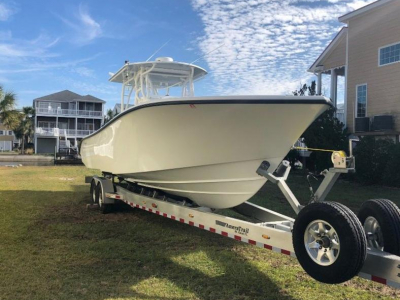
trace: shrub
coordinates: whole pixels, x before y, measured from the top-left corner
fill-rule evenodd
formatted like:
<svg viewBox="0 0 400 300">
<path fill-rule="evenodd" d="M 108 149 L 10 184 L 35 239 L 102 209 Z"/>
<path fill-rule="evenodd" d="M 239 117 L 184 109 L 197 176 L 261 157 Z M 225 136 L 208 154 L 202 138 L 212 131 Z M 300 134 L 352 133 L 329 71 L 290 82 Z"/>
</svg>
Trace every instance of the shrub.
<svg viewBox="0 0 400 300">
<path fill-rule="evenodd" d="M 334 115 L 335 109 L 330 108 L 315 120 L 304 133 L 303 136 L 307 147 L 324 149 L 341 150 L 347 151 L 348 147 L 348 135 L 343 123 L 340 122 Z M 307 168 L 310 170 L 319 172 L 325 169 L 332 167 L 331 157 L 331 153 L 327 152 L 323 152 L 313 151 L 307 161 Z"/>
<path fill-rule="evenodd" d="M 34 149 L 30 148 L 26 149 L 25 150 L 25 154 L 28 155 L 32 155 L 34 153 Z"/>
<path fill-rule="evenodd" d="M 381 184 L 388 185 L 388 182 L 384 178 L 383 174 L 387 169 L 389 161 L 392 161 L 396 158 L 393 156 L 396 151 L 393 150 L 400 147 L 395 147 L 393 141 L 386 139 L 377 139 L 372 136 L 368 136 L 361 139 L 354 151 L 354 155 L 356 158 L 356 174 L 355 178 L 359 181 L 366 184 Z M 391 173 L 395 173 L 392 166 L 389 169 Z M 393 166 L 398 165 L 400 162 L 394 162 Z M 397 152 L 400 152 L 398 149 Z"/>
<path fill-rule="evenodd" d="M 383 173 L 382 180 L 384 185 L 396 187 L 400 187 L 400 144 L 395 144 L 397 145 L 393 145 L 391 150 L 390 157 L 387 159 L 386 166 Z"/>
</svg>

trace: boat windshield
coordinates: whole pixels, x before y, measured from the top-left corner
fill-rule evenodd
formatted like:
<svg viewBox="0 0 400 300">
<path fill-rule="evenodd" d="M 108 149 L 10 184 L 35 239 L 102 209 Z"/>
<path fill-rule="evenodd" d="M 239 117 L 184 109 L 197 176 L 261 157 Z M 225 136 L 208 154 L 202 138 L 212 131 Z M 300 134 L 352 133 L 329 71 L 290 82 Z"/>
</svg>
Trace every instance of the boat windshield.
<svg viewBox="0 0 400 300">
<path fill-rule="evenodd" d="M 128 63 L 109 79 L 112 82 L 122 83 L 121 106 L 121 111 L 128 107 L 130 102 L 138 105 L 156 100 L 173 97 L 190 97 L 194 96 L 194 82 L 198 80 L 207 74 L 205 70 L 195 65 L 185 63 L 175 62 L 169 58 L 160 58 L 153 62 L 135 63 Z"/>
</svg>

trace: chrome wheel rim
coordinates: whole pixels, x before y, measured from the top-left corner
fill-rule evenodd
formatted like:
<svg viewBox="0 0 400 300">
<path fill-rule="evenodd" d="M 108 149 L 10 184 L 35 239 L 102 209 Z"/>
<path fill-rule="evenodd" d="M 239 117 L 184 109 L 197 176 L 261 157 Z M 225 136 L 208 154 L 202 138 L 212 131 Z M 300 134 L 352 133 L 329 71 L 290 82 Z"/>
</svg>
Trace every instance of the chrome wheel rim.
<svg viewBox="0 0 400 300">
<path fill-rule="evenodd" d="M 368 246 L 375 249 L 382 251 L 384 250 L 384 242 L 382 233 L 381 228 L 378 221 L 374 218 L 374 217 L 371 216 L 367 217 L 364 223 L 364 230 L 366 234 Z"/>
<path fill-rule="evenodd" d="M 103 190 L 99 189 L 99 206 L 102 207 L 103 202 L 103 198 L 102 191 Z"/>
<path fill-rule="evenodd" d="M 92 190 L 93 191 L 92 194 L 92 200 L 94 204 L 96 201 L 96 190 L 95 185 Z"/>
<path fill-rule="evenodd" d="M 331 265 L 336 261 L 339 256 L 340 250 L 340 242 L 339 237 L 334 227 L 327 222 L 323 220 L 315 220 L 308 225 L 305 232 L 304 237 L 304 241 L 306 250 L 311 259 L 319 265 L 323 266 L 327 266 Z"/>
</svg>

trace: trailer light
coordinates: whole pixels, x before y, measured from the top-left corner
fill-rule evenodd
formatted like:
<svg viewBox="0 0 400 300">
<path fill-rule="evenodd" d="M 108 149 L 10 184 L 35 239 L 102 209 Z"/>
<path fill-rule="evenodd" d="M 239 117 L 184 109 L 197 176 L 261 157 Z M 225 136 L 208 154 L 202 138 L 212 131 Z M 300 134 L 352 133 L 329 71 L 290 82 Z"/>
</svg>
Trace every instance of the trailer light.
<svg viewBox="0 0 400 300">
<path fill-rule="evenodd" d="M 189 214 L 190 219 L 191 218 L 194 218 L 194 215 L 193 214 Z"/>
<path fill-rule="evenodd" d="M 152 207 L 155 208 L 157 208 L 157 205 L 154 203 L 152 203 Z"/>
<path fill-rule="evenodd" d="M 264 234 L 261 236 L 265 239 L 270 239 L 270 236 L 269 236 L 265 234 Z"/>
</svg>

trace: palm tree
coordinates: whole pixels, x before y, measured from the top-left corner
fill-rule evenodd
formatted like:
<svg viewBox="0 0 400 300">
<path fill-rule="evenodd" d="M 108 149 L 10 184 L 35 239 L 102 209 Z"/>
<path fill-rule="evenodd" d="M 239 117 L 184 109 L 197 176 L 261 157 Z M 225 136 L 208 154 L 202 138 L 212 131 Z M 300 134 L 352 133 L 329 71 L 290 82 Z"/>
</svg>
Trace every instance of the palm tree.
<svg viewBox="0 0 400 300">
<path fill-rule="evenodd" d="M 25 150 L 25 143 L 32 139 L 33 131 L 34 133 L 33 119 L 34 111 L 33 107 L 24 107 L 23 106 L 22 111 L 19 115 L 19 124 L 17 128 L 15 128 L 15 133 L 16 137 L 21 139 L 22 141 L 21 150 L 21 154 L 24 154 Z"/>
<path fill-rule="evenodd" d="M 5 126 L 13 130 L 17 127 L 19 122 L 18 117 L 18 115 L 15 109 L 16 102 L 15 95 L 15 94 L 11 92 L 5 92 L 2 87 L 1 85 L 0 88 L 0 119 L 4 126 Z"/>
</svg>

